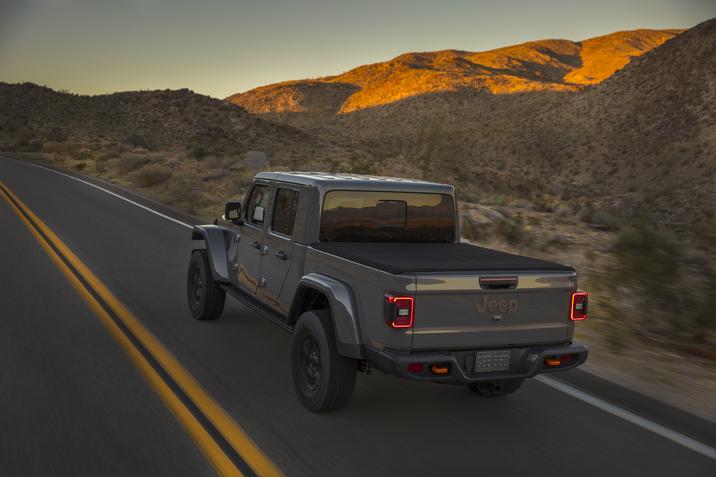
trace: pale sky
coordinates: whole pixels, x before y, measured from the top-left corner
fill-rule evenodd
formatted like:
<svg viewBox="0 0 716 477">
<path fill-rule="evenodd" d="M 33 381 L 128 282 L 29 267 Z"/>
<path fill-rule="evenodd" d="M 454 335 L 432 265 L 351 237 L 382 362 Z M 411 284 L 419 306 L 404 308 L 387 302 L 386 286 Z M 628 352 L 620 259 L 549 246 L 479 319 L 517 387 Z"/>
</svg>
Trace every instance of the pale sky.
<svg viewBox="0 0 716 477">
<path fill-rule="evenodd" d="M 0 0 L 0 81 L 17 82 L 29 81 L 77 93 L 95 94 L 126 90 L 187 88 L 219 98 L 258 86 L 280 81 L 338 74 L 362 64 L 388 60 L 404 52 L 455 49 L 478 51 L 544 38 L 584 39 L 621 30 L 644 28 L 689 28 L 716 15 L 716 0 L 536 0 L 530 1 L 496 0 L 351 0 Z"/>
</svg>

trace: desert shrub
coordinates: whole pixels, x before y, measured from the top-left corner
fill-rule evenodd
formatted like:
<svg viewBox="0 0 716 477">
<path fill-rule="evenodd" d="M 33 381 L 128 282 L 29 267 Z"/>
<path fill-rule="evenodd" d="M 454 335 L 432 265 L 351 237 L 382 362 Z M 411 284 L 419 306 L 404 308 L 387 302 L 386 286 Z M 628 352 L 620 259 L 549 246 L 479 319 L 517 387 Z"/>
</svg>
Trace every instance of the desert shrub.
<svg viewBox="0 0 716 477">
<path fill-rule="evenodd" d="M 214 156 L 214 157 L 207 158 L 204 162 L 204 165 L 209 169 L 216 169 L 221 168 L 221 167 L 223 163 L 223 158 Z"/>
<path fill-rule="evenodd" d="M 555 202 L 553 198 L 545 196 L 540 195 L 533 199 L 533 203 L 535 207 L 535 210 L 543 212 L 550 212 L 548 213 L 554 212 L 555 208 Z"/>
<path fill-rule="evenodd" d="M 341 163 L 338 159 L 332 158 L 327 158 L 325 161 L 325 166 L 328 171 L 332 173 L 340 172 L 341 168 Z"/>
<path fill-rule="evenodd" d="M 85 161 L 91 158 L 92 156 L 91 150 L 87 148 L 81 148 L 73 153 L 72 156 L 75 160 L 84 161 Z"/>
<path fill-rule="evenodd" d="M 20 151 L 27 152 L 39 152 L 43 150 L 43 142 L 38 139 L 32 139 L 25 137 L 18 141 L 16 149 Z"/>
<path fill-rule="evenodd" d="M 674 301 L 670 284 L 677 282 L 680 276 L 681 249 L 675 236 L 671 232 L 653 230 L 644 226 L 624 230 L 618 237 L 614 247 L 616 263 L 611 272 L 615 281 L 636 288 L 642 288 L 649 293 L 648 300 L 655 303 L 662 301 L 661 305 L 671 305 Z"/>
<path fill-rule="evenodd" d="M 716 319 L 714 316 L 714 310 L 716 310 L 716 273 L 712 272 L 706 274 L 704 286 L 699 294 L 701 298 L 698 304 L 690 315 L 690 319 L 692 327 L 692 338 L 698 343 L 707 341 L 709 331 L 710 332 L 716 331 Z"/>
<path fill-rule="evenodd" d="M 64 142 L 68 139 L 68 135 L 65 131 L 58 127 L 53 127 L 47 134 L 47 139 L 51 141 L 60 143 Z"/>
<path fill-rule="evenodd" d="M 136 170 L 142 167 L 151 160 L 145 155 L 133 154 L 129 154 L 121 157 L 117 160 L 117 167 L 120 173 L 127 174 Z"/>
<path fill-rule="evenodd" d="M 149 137 L 144 134 L 137 132 L 135 132 L 128 135 L 126 139 L 126 143 L 136 147 L 147 149 L 154 149 L 154 143 Z"/>
<path fill-rule="evenodd" d="M 689 225 L 689 229 L 693 235 L 694 240 L 705 248 L 712 250 L 716 250 L 716 214 L 712 211 L 709 210 L 698 213 L 692 213 L 692 221 Z"/>
<path fill-rule="evenodd" d="M 506 219 L 499 222 L 496 228 L 496 234 L 504 239 L 508 243 L 512 245 L 524 244 L 529 242 L 532 238 L 532 235 L 524 226 L 521 219 L 519 217 L 512 219 Z"/>
<path fill-rule="evenodd" d="M 253 174 L 249 172 L 241 171 L 232 171 L 229 176 L 230 188 L 233 192 L 238 193 L 243 193 L 248 186 L 252 183 L 253 179 Z"/>
<path fill-rule="evenodd" d="M 304 159 L 300 157 L 292 155 L 290 158 L 289 163 L 289 168 L 294 171 L 296 171 L 305 170 L 306 168 Z"/>
<path fill-rule="evenodd" d="M 108 169 L 106 161 L 102 161 L 98 159 L 96 160 L 95 161 L 95 171 L 100 174 L 106 173 Z"/>
<path fill-rule="evenodd" d="M 172 176 L 172 172 L 170 168 L 166 166 L 155 164 L 141 168 L 132 174 L 132 180 L 141 187 L 152 187 L 164 183 Z"/>
<path fill-rule="evenodd" d="M 581 212 L 579 215 L 579 219 L 583 222 L 588 223 L 592 220 L 592 213 L 595 210 L 589 207 L 585 207 Z"/>
<path fill-rule="evenodd" d="M 559 234 L 554 234 L 545 241 L 544 245 L 549 248 L 549 247 L 556 248 L 563 250 L 568 248 L 572 246 L 572 241 L 567 237 L 563 235 Z"/>
<path fill-rule="evenodd" d="M 110 159 L 120 158 L 120 154 L 116 151 L 114 150 L 110 150 L 102 153 L 95 159 L 98 161 L 106 161 Z"/>
<path fill-rule="evenodd" d="M 527 219 L 529 225 L 536 226 L 537 226 L 541 225 L 542 221 L 542 219 L 538 216 L 532 216 Z"/>
<path fill-rule="evenodd" d="M 580 219 L 581 221 L 607 230 L 614 231 L 619 229 L 619 221 L 617 217 L 609 212 L 604 210 L 588 207 L 583 209 L 580 215 Z"/>
<path fill-rule="evenodd" d="M 605 317 L 609 319 L 609 326 L 620 328 L 624 333 L 675 343 L 681 342 L 702 343 L 707 340 L 710 332 L 716 330 L 713 308 L 716 304 L 716 274 L 707 268 L 695 271 L 689 268 L 690 262 L 684 254 L 682 242 L 672 233 L 640 226 L 621 231 L 613 247 L 614 257 L 599 281 L 599 286 L 607 304 Z M 649 321 L 646 327 L 641 317 L 648 317 Z"/>
<path fill-rule="evenodd" d="M 351 173 L 369 175 L 373 175 L 377 173 L 374 163 L 370 160 L 366 159 L 357 159 L 349 163 L 349 170 Z"/>
<path fill-rule="evenodd" d="M 203 160 L 207 155 L 208 154 L 204 147 L 196 145 L 190 148 L 188 153 L 189 157 L 198 161 Z"/>
<path fill-rule="evenodd" d="M 442 123 L 438 119 L 433 119 L 428 121 L 424 121 L 420 126 L 415 140 L 415 144 L 418 150 L 417 165 L 423 174 L 423 178 L 431 180 L 435 179 L 435 172 L 436 162 L 434 157 L 441 139 L 443 127 Z"/>
<path fill-rule="evenodd" d="M 224 156 L 221 162 L 220 167 L 220 168 L 224 169 L 228 169 L 235 165 L 235 164 L 240 160 L 235 157 L 229 156 L 225 157 Z"/>
<path fill-rule="evenodd" d="M 185 210 L 191 214 L 207 206 L 208 202 L 204 194 L 204 184 L 194 176 L 186 173 L 174 173 L 167 184 L 167 189 L 165 199 L 170 204 Z"/>
<path fill-rule="evenodd" d="M 468 215 L 463 215 L 460 219 L 460 231 L 462 236 L 472 241 L 476 241 L 482 237 L 478 226 L 475 222 L 470 219 Z"/>
<path fill-rule="evenodd" d="M 602 210 L 595 210 L 591 215 L 590 219 L 590 223 L 611 231 L 618 230 L 619 226 L 619 221 L 617 217 L 610 213 L 606 211 Z"/>
</svg>

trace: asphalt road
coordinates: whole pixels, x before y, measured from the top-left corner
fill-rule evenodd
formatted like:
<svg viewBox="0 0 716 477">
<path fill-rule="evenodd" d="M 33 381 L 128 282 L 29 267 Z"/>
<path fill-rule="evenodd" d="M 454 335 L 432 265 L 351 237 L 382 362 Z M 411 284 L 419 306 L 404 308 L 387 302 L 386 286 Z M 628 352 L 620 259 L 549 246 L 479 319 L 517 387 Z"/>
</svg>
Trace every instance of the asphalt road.
<svg viewBox="0 0 716 477">
<path fill-rule="evenodd" d="M 289 335 L 229 298 L 222 318 L 214 322 L 197 322 L 190 317 L 185 300 L 185 271 L 192 246 L 189 229 L 91 186 L 26 163 L 0 157 L 0 181 L 28 206 L 150 331 L 285 475 L 293 476 L 382 475 L 434 476 L 511 475 L 716 475 L 716 460 L 539 381 L 528 381 L 517 394 L 501 399 L 482 399 L 465 388 L 406 382 L 378 373 L 359 375 L 355 397 L 345 410 L 317 415 L 304 410 L 294 396 L 288 366 Z M 107 475 L 188 476 L 213 475 L 217 470 L 61 272 L 6 201 L 0 197 L 0 476 L 55 475 Z M 648 420 L 715 447 L 715 426 L 608 383 L 598 383 L 575 373 L 562 378 L 594 396 L 630 409 Z M 193 223 L 192 219 L 112 187 L 101 185 L 182 222 Z"/>
</svg>

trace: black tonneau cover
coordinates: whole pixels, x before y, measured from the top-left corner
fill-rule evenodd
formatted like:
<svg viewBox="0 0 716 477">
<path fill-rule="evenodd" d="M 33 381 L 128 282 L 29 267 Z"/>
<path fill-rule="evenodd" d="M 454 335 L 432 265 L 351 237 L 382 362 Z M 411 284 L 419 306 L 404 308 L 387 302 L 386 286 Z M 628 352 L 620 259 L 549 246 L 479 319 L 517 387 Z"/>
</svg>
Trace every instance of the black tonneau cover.
<svg viewBox="0 0 716 477">
<path fill-rule="evenodd" d="M 573 271 L 573 268 L 559 264 L 497 251 L 464 243 L 344 242 L 317 242 L 310 245 L 315 249 L 394 274 L 416 272 L 486 271 Z"/>
</svg>

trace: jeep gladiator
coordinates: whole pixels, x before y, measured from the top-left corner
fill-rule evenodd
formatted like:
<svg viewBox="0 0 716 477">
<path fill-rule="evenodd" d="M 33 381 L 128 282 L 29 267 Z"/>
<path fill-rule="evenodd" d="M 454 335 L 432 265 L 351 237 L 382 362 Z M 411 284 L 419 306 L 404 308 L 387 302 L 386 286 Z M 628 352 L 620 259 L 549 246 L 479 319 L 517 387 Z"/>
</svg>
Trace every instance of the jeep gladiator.
<svg viewBox="0 0 716 477">
<path fill-rule="evenodd" d="M 194 226 L 191 239 L 204 242 L 192 252 L 187 275 L 188 304 L 193 318 L 212 321 L 222 313 L 226 292 L 292 335 L 290 362 L 295 391 L 304 406 L 315 412 L 341 408 L 351 399 L 357 374 L 375 369 L 407 379 L 449 384 L 463 384 L 482 396 L 499 396 L 515 392 L 527 377 L 576 367 L 586 361 L 588 348 L 572 341 L 576 321 L 587 318 L 587 294 L 577 290 L 576 272 L 571 267 L 475 246 L 460 241 L 457 207 L 452 186 L 415 180 L 360 175 L 294 172 L 261 172 L 255 178 L 244 203 L 227 201 L 223 216 L 211 225 Z"/>
</svg>

